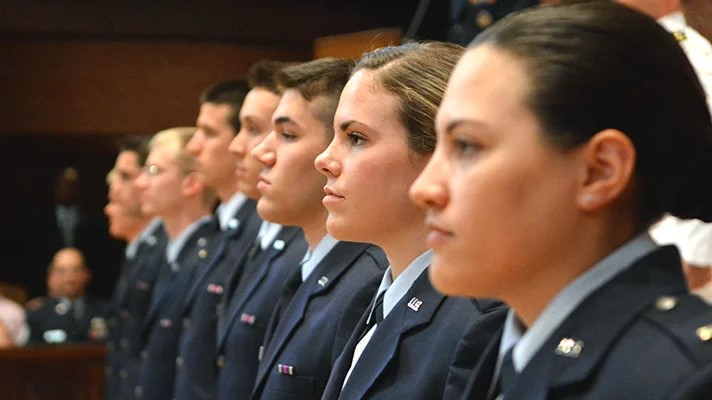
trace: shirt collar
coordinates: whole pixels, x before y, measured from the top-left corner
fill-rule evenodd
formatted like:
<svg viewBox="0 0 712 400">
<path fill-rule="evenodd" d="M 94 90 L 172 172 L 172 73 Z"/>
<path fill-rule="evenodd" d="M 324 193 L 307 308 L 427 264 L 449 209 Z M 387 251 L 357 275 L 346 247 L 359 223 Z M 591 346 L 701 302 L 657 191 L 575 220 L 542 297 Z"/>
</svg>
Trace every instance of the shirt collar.
<svg viewBox="0 0 712 400">
<path fill-rule="evenodd" d="M 126 246 L 125 253 L 126 258 L 130 259 L 134 258 L 138 250 L 139 245 L 143 242 L 149 242 L 152 240 L 148 238 L 153 236 L 161 223 L 160 218 L 155 218 L 150 221 L 148 225 Z"/>
<path fill-rule="evenodd" d="M 657 22 L 670 32 L 684 31 L 687 26 L 687 22 L 683 13 L 679 11 L 677 11 L 666 15 L 658 19 Z"/>
<path fill-rule="evenodd" d="M 574 310 L 581 303 L 594 291 L 599 288 L 629 267 L 638 259 L 656 249 L 656 245 L 647 233 L 642 233 L 604 258 L 570 283 L 555 296 L 537 318 L 529 329 L 524 332 L 524 328 L 511 309 L 506 320 L 499 353 L 499 360 L 513 346 L 513 364 L 517 372 L 521 372 L 547 339 Z"/>
<path fill-rule="evenodd" d="M 188 239 L 192 234 L 194 232 L 205 223 L 211 222 L 211 215 L 205 215 L 192 223 L 187 227 L 173 240 L 168 242 L 166 249 L 166 259 L 172 267 L 175 263 L 177 258 Z"/>
<path fill-rule="evenodd" d="M 432 262 L 433 254 L 432 250 L 428 250 L 420 255 L 412 261 L 400 275 L 393 280 L 390 265 L 386 270 L 376 294 L 377 298 L 381 293 L 385 291 L 383 302 L 383 315 L 385 319 L 391 311 L 412 286 L 417 279 Z M 373 312 L 373 308 L 369 317 L 369 323 Z"/>
<path fill-rule="evenodd" d="M 239 209 L 245 202 L 247 198 L 242 192 L 236 192 L 228 201 L 220 204 L 217 209 L 216 212 L 220 227 L 223 231 L 227 229 L 229 220 L 232 219 Z"/>
<path fill-rule="evenodd" d="M 333 238 L 330 234 L 326 234 L 320 241 L 314 249 L 309 248 L 302 261 L 301 266 L 302 281 L 304 282 L 327 254 L 337 245 L 339 241 Z"/>
<path fill-rule="evenodd" d="M 261 250 L 267 249 L 282 229 L 282 225 L 273 222 L 263 221 L 258 233 L 257 240 L 259 240 Z"/>
</svg>

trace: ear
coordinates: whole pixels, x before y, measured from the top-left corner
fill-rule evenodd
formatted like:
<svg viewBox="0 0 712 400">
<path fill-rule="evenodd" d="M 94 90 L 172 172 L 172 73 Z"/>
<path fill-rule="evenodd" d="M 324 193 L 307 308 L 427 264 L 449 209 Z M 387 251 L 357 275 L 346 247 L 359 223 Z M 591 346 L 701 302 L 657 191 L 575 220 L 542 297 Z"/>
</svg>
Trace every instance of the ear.
<svg viewBox="0 0 712 400">
<path fill-rule="evenodd" d="M 182 187 L 182 192 L 185 197 L 193 197 L 204 189 L 204 186 L 197 172 L 190 172 L 183 178 Z"/>
<path fill-rule="evenodd" d="M 583 153 L 585 168 L 581 186 L 576 203 L 580 209 L 587 212 L 593 212 L 607 207 L 621 197 L 622 193 L 631 186 L 636 162 L 636 153 L 635 148 L 627 135 L 617 129 L 606 129 L 595 134 L 585 145 Z"/>
</svg>

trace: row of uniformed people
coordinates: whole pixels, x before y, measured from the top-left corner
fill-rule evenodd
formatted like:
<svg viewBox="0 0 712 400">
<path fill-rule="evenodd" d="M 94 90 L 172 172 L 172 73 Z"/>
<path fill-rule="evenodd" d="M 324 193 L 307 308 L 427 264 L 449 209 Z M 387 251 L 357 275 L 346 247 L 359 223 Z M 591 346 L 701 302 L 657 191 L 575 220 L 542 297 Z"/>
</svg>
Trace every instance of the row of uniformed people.
<svg viewBox="0 0 712 400">
<path fill-rule="evenodd" d="M 431 289 L 426 271 L 432 257 L 426 250 L 422 211 L 407 200 L 407 190 L 434 147 L 433 119 L 448 76 L 463 49 L 458 46 L 435 43 L 390 48 L 365 56 L 352 76 L 352 60 L 326 59 L 288 67 L 268 62 L 257 64 L 250 73 L 250 90 L 242 101 L 234 83 L 219 84 L 204 95 L 196 131 L 189 143 L 187 133 L 174 130 L 159 133 L 152 140 L 143 172 L 137 179 L 137 192 L 127 198 L 140 198 L 141 213 L 160 217 L 169 240 L 164 256 L 158 239 L 150 247 L 164 266 L 144 269 L 134 266 L 134 283 L 121 283 L 117 298 L 120 318 L 130 319 L 130 290 L 154 290 L 150 300 L 132 314 L 138 321 L 145 314 L 132 351 L 133 367 L 111 366 L 121 389 L 109 392 L 123 398 L 269 398 L 291 393 L 295 396 L 320 397 L 345 345 L 352 350 L 339 359 L 339 365 L 352 366 L 353 349 L 373 342 L 357 369 L 376 372 L 368 382 L 358 382 L 360 373 L 349 373 L 349 384 L 362 390 L 380 386 L 392 396 L 403 390 L 426 398 L 439 395 L 444 389 L 450 359 L 468 322 L 497 304 L 444 297 Z M 400 89 L 375 93 L 391 102 L 378 118 L 388 118 L 389 128 L 373 135 L 378 176 L 361 176 L 339 189 L 354 194 L 326 196 L 345 202 L 351 233 L 341 224 L 335 235 L 351 242 L 337 240 L 327 232 L 327 217 L 335 215 L 322 204 L 324 182 L 338 172 L 330 167 L 314 169 L 314 160 L 332 141 L 356 148 L 366 141 L 367 133 L 333 132 L 334 117 L 342 89 L 351 76 L 351 92 L 359 98 L 373 95 L 362 79 L 401 81 L 430 63 L 434 66 L 426 81 L 415 79 Z M 201 184 L 212 189 L 222 201 L 216 212 L 223 233 L 211 239 Z M 368 119 L 371 110 L 353 109 L 354 99 L 341 118 L 377 130 L 381 121 Z M 372 341 L 379 324 L 368 326 L 376 293 L 383 295 L 384 324 Z M 387 169 L 380 164 L 389 160 L 393 144 L 398 146 L 398 163 Z M 168 174 L 193 192 L 169 188 Z M 130 347 L 126 337 L 115 340 L 115 348 Z M 412 357 L 419 358 L 439 373 L 423 369 Z M 421 108 L 420 112 L 399 116 L 398 110 Z M 410 101 L 411 93 L 426 92 L 425 96 Z M 398 74 L 386 74 L 391 66 L 399 66 Z M 418 376 L 421 384 L 415 385 L 406 378 Z M 169 250 L 184 239 L 183 249 Z M 370 192 L 363 184 L 374 177 Z M 185 150 L 196 158 L 190 165 Z M 236 136 L 234 124 L 238 119 L 241 126 Z M 261 223 L 254 211 L 257 199 Z M 171 253 L 184 255 L 183 259 L 170 258 Z M 132 258 L 156 261 L 140 254 Z M 382 354 L 376 342 L 390 350 Z M 153 270 L 153 277 L 136 278 Z M 417 86 L 428 81 L 435 88 Z M 362 330 L 368 339 L 360 344 Z M 399 134 L 389 137 L 394 126 Z M 143 233 L 133 243 L 142 243 Z"/>
<path fill-rule="evenodd" d="M 657 168 L 657 156 L 705 161 L 712 151 L 712 126 L 694 73 L 673 40 L 647 18 L 616 5 L 605 3 L 547 7 L 505 19 L 479 38 L 461 60 L 445 92 L 447 80 L 463 49 L 450 45 L 413 43 L 370 52 L 354 65 L 346 60 L 326 59 L 280 68 L 275 92 L 254 83 L 239 109 L 216 100 L 204 102 L 189 149 L 195 157 L 193 167 L 173 168 L 155 141 L 139 183 L 142 203 L 162 205 L 152 210 L 142 204 L 142 211 L 160 216 L 169 239 L 168 258 L 158 276 L 140 339 L 143 351 L 132 393 L 141 398 L 460 398 L 603 398 L 699 398 L 709 388 L 711 312 L 706 304 L 687 294 L 675 250 L 655 248 L 644 229 L 663 212 L 709 220 L 709 172 L 683 161 Z M 212 188 L 223 202 L 218 211 L 234 217 L 240 210 L 224 211 L 234 196 L 250 196 L 262 221 L 250 225 L 244 217 L 223 219 L 224 231 L 201 221 L 207 213 L 201 184 Z M 641 92 L 672 61 L 676 74 L 653 89 L 674 97 L 677 107 L 661 107 Z M 228 124 L 237 109 L 241 128 L 230 146 L 238 162 L 224 162 L 231 136 L 222 136 L 208 116 Z M 243 225 L 253 226 L 252 235 L 237 239 L 243 252 L 220 273 L 221 253 L 236 246 L 230 236 Z M 188 237 L 185 256 L 204 260 L 191 266 L 169 255 L 181 253 L 180 237 Z M 219 163 L 239 181 L 221 189 Z M 190 218 L 172 218 L 198 192 Z M 682 145 L 654 145 L 669 136 L 675 125 Z M 429 274 L 440 291 L 479 299 L 444 297 L 430 285 Z M 647 368 L 629 369 L 629 359 L 640 359 Z M 433 121 L 444 94 L 437 121 L 438 141 L 436 148 Z M 596 63 L 603 55 L 615 59 L 611 67 Z M 213 239 L 202 240 L 202 226 L 213 230 Z M 512 310 L 483 298 L 491 296 L 504 300 Z M 653 71 L 638 77 L 635 67 L 644 65 Z M 407 200 L 407 191 L 420 174 L 410 193 L 421 210 Z M 162 184 L 173 173 L 175 188 Z"/>
</svg>

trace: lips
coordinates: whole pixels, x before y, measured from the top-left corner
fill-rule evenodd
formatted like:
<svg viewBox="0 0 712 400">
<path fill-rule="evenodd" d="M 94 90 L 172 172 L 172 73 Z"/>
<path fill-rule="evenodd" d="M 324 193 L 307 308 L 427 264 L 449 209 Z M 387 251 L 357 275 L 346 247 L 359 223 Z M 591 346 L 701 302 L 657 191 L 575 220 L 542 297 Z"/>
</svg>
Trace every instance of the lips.
<svg viewBox="0 0 712 400">
<path fill-rule="evenodd" d="M 428 247 L 436 250 L 440 248 L 449 242 L 453 237 L 453 233 L 439 225 L 435 222 L 431 220 L 426 220 L 426 226 L 428 230 L 427 238 L 426 238 Z"/>
<path fill-rule="evenodd" d="M 242 165 L 241 163 L 237 163 L 235 167 L 235 174 L 239 177 L 244 177 L 246 170 Z"/>
<path fill-rule="evenodd" d="M 259 175 L 259 180 L 257 184 L 257 189 L 263 194 L 261 195 L 265 195 L 267 190 L 270 186 L 271 182 L 264 177 L 264 175 Z"/>
<path fill-rule="evenodd" d="M 327 196 L 332 196 L 340 198 L 344 198 L 340 194 L 335 191 L 334 191 L 332 187 L 327 185 L 323 188 L 324 192 Z"/>
</svg>

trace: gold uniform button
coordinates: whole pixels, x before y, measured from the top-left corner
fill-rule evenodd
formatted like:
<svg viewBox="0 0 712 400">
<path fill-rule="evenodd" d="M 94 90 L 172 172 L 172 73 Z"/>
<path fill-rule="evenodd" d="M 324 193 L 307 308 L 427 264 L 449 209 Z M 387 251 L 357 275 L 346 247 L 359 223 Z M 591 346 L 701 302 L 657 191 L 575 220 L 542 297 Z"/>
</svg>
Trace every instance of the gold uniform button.
<svg viewBox="0 0 712 400">
<path fill-rule="evenodd" d="M 682 31 L 676 31 L 672 32 L 673 37 L 680 43 L 686 41 L 687 39 L 687 35 Z"/>
<path fill-rule="evenodd" d="M 710 341 L 712 338 L 712 324 L 708 325 L 706 325 L 701 327 L 696 330 L 696 333 L 698 337 L 701 341 L 706 342 Z"/>
<path fill-rule="evenodd" d="M 207 251 L 205 249 L 201 249 L 198 254 L 200 258 L 206 258 L 207 256 Z"/>
<path fill-rule="evenodd" d="M 656 302 L 656 308 L 661 311 L 668 311 L 677 306 L 678 300 L 676 297 L 672 296 L 663 296 L 659 298 L 658 298 Z"/>
<path fill-rule="evenodd" d="M 222 354 L 217 357 L 216 362 L 217 367 L 221 368 L 225 365 L 226 361 L 226 357 Z"/>
</svg>

